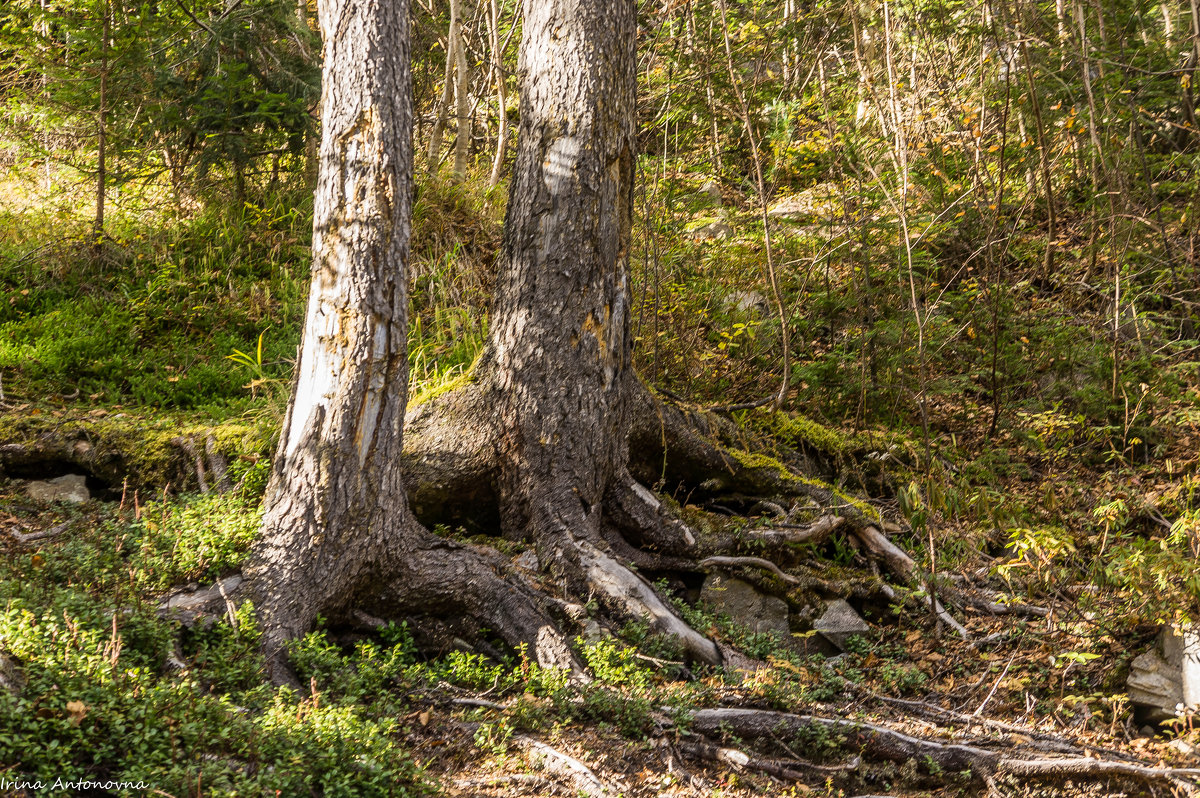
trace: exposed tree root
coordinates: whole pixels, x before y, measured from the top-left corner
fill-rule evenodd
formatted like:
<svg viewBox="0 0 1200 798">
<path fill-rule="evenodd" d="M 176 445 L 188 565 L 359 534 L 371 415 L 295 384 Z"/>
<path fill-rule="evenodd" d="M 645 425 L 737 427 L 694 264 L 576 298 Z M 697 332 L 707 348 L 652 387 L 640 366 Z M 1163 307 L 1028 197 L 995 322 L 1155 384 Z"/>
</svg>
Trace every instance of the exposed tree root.
<svg viewBox="0 0 1200 798">
<path fill-rule="evenodd" d="M 1154 767 L 1136 763 L 1089 757 L 1053 759 L 1012 756 L 974 745 L 965 745 L 920 738 L 874 723 L 752 709 L 710 709 L 697 711 L 692 718 L 689 729 L 704 735 L 732 734 L 740 738 L 762 739 L 796 734 L 819 728 L 842 735 L 849 744 L 869 757 L 899 762 L 914 760 L 931 763 L 944 772 L 960 773 L 968 770 L 974 779 L 983 780 L 998 776 L 1057 781 L 1072 779 L 1096 780 L 1115 776 L 1182 789 L 1188 794 L 1195 794 L 1200 783 L 1200 768 Z"/>
<path fill-rule="evenodd" d="M 526 735 L 520 735 L 512 738 L 512 743 L 526 751 L 532 763 L 538 765 L 544 770 L 559 776 L 567 780 L 575 794 L 581 794 L 594 798 L 610 798 L 619 794 L 621 790 L 603 781 L 589 768 L 577 759 L 566 754 L 547 744 Z"/>
<path fill-rule="evenodd" d="M 768 571 L 786 583 L 795 585 L 800 584 L 800 580 L 786 573 L 771 561 L 762 558 L 749 556 L 713 556 L 705 559 L 700 562 L 701 567 L 750 567 L 762 569 Z"/>
<path fill-rule="evenodd" d="M 831 515 L 823 515 L 811 524 L 803 526 L 798 525 L 778 526 L 771 528 L 750 530 L 743 533 L 748 538 L 769 547 L 787 545 L 816 544 L 823 542 L 835 531 L 843 526 L 846 520 L 843 516 Z"/>
<path fill-rule="evenodd" d="M 629 468 L 620 468 L 604 490 L 599 521 L 578 513 L 557 540 L 565 549 L 557 556 L 542 556 L 543 566 L 573 568 L 573 575 L 559 574 L 559 585 L 573 601 L 592 590 L 619 612 L 650 618 L 656 631 L 676 638 L 694 661 L 731 664 L 715 643 L 687 627 L 636 570 L 660 574 L 698 572 L 715 567 L 746 566 L 770 571 L 790 585 L 797 583 L 772 555 L 744 558 L 769 552 L 787 553 L 790 546 L 821 541 L 840 528 L 850 531 L 896 576 L 908 582 L 917 575 L 912 559 L 885 539 L 868 509 L 824 483 L 739 447 L 762 443 L 729 420 L 714 413 L 674 406 L 636 384 L 631 392 L 633 428 L 629 440 Z M 490 419 L 493 409 L 482 386 L 468 378 L 445 393 L 410 409 L 405 426 L 404 480 L 414 512 L 424 524 L 464 524 L 470 529 L 495 532 L 502 524 L 500 437 Z M 78 419 L 32 424 L 15 439 L 0 440 L 0 465 L 16 471 L 70 464 L 117 485 L 129 474 L 135 482 L 165 478 L 178 486 L 193 484 L 204 490 L 230 488 L 223 445 L 204 429 L 177 434 L 107 426 L 107 419 Z M 539 629 L 553 624 L 538 588 L 504 575 L 504 559 L 471 551 L 471 588 L 465 592 L 423 583 L 405 607 L 442 606 L 449 614 L 470 613 L 505 640 L 537 644 Z M 655 483 L 711 496 L 737 495 L 747 508 L 758 504 L 783 520 L 761 529 L 742 530 L 735 536 L 702 538 L 644 485 Z M 417 585 L 422 576 L 414 572 L 399 583 L 392 575 L 403 567 L 373 563 L 374 572 L 353 590 L 331 596 L 320 612 L 335 619 L 355 609 L 385 616 L 401 607 L 387 583 Z M 825 510 L 809 524 L 791 524 L 798 500 Z M 417 560 L 446 543 L 432 536 L 422 539 Z M 516 609 L 522 602 L 540 606 L 531 616 Z M 311 591 L 300 587 L 296 600 L 315 601 Z M 800 458 L 794 461 L 815 471 L 818 463 Z M 469 574 L 445 574 L 449 584 Z M 506 607 L 502 618 L 493 608 Z"/>
<path fill-rule="evenodd" d="M 718 746 L 711 743 L 682 739 L 673 743 L 674 747 L 682 753 L 692 757 L 725 765 L 737 770 L 748 770 L 762 773 L 782 779 L 796 781 L 818 777 L 827 777 L 846 774 L 858 768 L 861 760 L 857 756 L 844 765 L 830 766 L 820 765 L 797 759 L 779 759 L 758 757 L 738 749 Z"/>
</svg>

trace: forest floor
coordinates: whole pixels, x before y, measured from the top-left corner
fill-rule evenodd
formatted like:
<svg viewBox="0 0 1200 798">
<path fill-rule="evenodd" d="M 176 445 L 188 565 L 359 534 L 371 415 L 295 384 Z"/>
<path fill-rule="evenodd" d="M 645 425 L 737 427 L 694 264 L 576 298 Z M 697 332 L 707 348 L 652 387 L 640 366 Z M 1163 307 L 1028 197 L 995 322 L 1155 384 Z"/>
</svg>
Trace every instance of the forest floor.
<svg viewBox="0 0 1200 798">
<path fill-rule="evenodd" d="M 763 665 L 728 672 L 691 665 L 638 621 L 577 631 L 593 682 L 578 685 L 510 653 L 399 624 L 322 627 L 299 643 L 292 656 L 305 691 L 274 690 L 264 683 L 253 609 L 229 605 L 213 615 L 177 618 L 159 611 L 165 598 L 235 575 L 254 536 L 304 305 L 308 221 L 299 201 L 285 199 L 162 225 L 118 216 L 99 258 L 87 243 L 84 222 L 59 236 L 50 209 L 0 214 L 0 710 L 0 778 L 140 779 L 149 787 L 91 794 L 194 796 L 293 795 L 538 795 L 1131 796 L 1187 794 L 1200 780 L 1190 769 L 1200 737 L 1189 715 L 1150 729 L 1129 704 L 1126 682 L 1132 660 L 1155 646 L 1161 628 L 1194 616 L 1200 536 L 1200 377 L 1183 305 L 1144 291 L 1130 337 L 1114 336 L 1082 255 L 1047 284 L 988 285 L 957 270 L 945 278 L 937 313 L 926 319 L 927 370 L 921 387 L 902 279 L 876 287 L 874 329 L 866 329 L 859 268 L 852 262 L 784 279 L 784 295 L 795 313 L 791 412 L 782 418 L 756 410 L 727 414 L 756 441 L 775 433 L 823 464 L 821 476 L 870 506 L 926 579 L 909 585 L 887 576 L 845 529 L 818 544 L 788 548 L 780 567 L 811 582 L 803 591 L 744 566 L 730 572 L 798 608 L 813 592 L 846 598 L 870 627 L 836 656 L 811 651 L 805 619 L 783 637 L 753 631 L 697 602 L 695 576 L 661 583 L 689 624 Z M 730 240 L 693 240 L 683 231 L 713 209 L 681 207 L 658 234 L 662 260 L 638 266 L 637 369 L 647 383 L 702 407 L 756 399 L 776 391 L 779 338 L 761 286 L 761 239 L 748 232 L 753 213 L 723 215 L 738 229 Z M 501 209 L 436 181 L 423 187 L 416 206 L 411 349 L 414 395 L 435 392 L 462 375 L 480 349 Z M 93 498 L 75 505 L 30 497 L 28 481 L 86 473 Z M 231 491 L 201 490 L 195 462 L 210 435 L 228 463 Z M 452 527 L 435 532 L 499 549 L 520 570 L 524 544 Z M 722 504 L 662 488 L 689 520 L 727 513 Z M 783 231 L 780 258 L 816 263 L 817 242 Z M 937 622 L 925 607 L 931 586 L 968 638 Z M 738 529 L 771 526 L 771 513 L 746 505 Z M 698 207 L 702 176 L 683 176 L 676 192 Z M 756 731 L 734 709 L 781 713 Z M 996 602 L 1038 608 L 994 615 Z M 980 767 L 945 767 L 965 755 Z M 1022 763 L 1053 759 L 1040 773 Z"/>
<path fill-rule="evenodd" d="M 1132 657 L 1154 646 L 1155 626 L 1123 626 L 1079 602 L 1086 585 L 1039 582 L 1038 549 L 1029 558 L 993 558 L 979 550 L 940 573 L 944 584 L 961 590 L 1002 591 L 1014 602 L 1030 602 L 1048 612 L 1021 617 L 950 604 L 970 635 L 967 640 L 935 623 L 919 602 L 847 595 L 872 628 L 837 657 L 806 653 L 802 642 L 755 633 L 696 608 L 687 619 L 703 631 L 751 653 L 763 667 L 734 673 L 687 667 L 635 622 L 581 641 L 597 681 L 585 687 L 558 682 L 523 659 L 496 661 L 458 640 L 438 651 L 417 651 L 410 636 L 339 627 L 311 636 L 297 660 L 311 694 L 291 698 L 297 721 L 321 706 L 350 708 L 375 722 L 387 719 L 388 751 L 411 760 L 410 789 L 432 783 L 449 795 L 954 795 L 1171 795 L 1189 782 L 1106 777 L 1030 779 L 997 774 L 985 782 L 966 773 L 947 773 L 932 757 L 880 755 L 850 728 L 780 729 L 765 739 L 748 739 L 734 728 L 689 732 L 688 714 L 702 710 L 753 709 L 879 726 L 929 743 L 966 745 L 1024 759 L 1084 758 L 1152 767 L 1191 768 L 1196 737 L 1188 725 L 1153 730 L 1140 724 L 1126 701 L 1124 681 Z M 95 721 L 94 734 L 128 720 L 130 692 L 189 684 L 239 705 L 266 704 L 255 674 L 227 661 L 257 656 L 237 610 L 185 624 L 159 617 L 158 605 L 180 585 L 198 586 L 231 572 L 254 531 L 265 459 L 247 451 L 235 466 L 241 484 L 232 492 L 150 496 L 92 476 L 93 499 L 79 505 L 31 499 L 28 479 L 58 476 L 69 467 L 64 459 L 13 471 L 0 486 L 1 580 L 9 599 L 3 641 L 26 671 L 44 666 L 42 675 L 27 673 L 20 703 L 36 717 L 71 724 L 68 739 Z M 1104 474 L 1067 473 L 1049 463 L 1039 481 L 1015 479 L 1007 488 L 1011 500 L 1045 501 L 1046 485 L 1093 485 L 1108 492 L 1119 475 L 1122 490 L 1170 491 L 1144 468 Z M 68 430 L 126 414 L 87 404 L 10 404 L 4 415 L 12 423 L 46 419 L 44 429 Z M 263 756 L 210 740 L 174 763 L 202 774 L 193 794 L 218 794 L 222 775 L 198 766 L 196 755 L 248 769 Z M 837 539 L 801 556 L 799 565 L 820 568 L 829 560 L 848 581 L 877 579 L 870 562 L 845 539 Z M 41 618 L 43 642 L 64 648 L 57 655 L 15 638 L 23 619 Z M 131 657 L 143 671 L 132 687 L 116 675 Z M 64 641 L 76 626 L 92 627 L 90 643 Z M 137 424 L 158 425 L 153 412 L 126 416 Z M 65 674 L 82 696 L 99 690 L 104 696 L 73 699 Z M 1000 578 L 1005 562 L 1018 565 L 1018 577 Z M 44 722 L 37 737 L 63 739 Z M 264 443 L 238 426 L 242 442 Z M 176 417 L 167 426 L 173 431 L 189 428 Z M 91 435 L 101 453 L 109 437 Z M 162 721 L 168 732 L 184 718 Z M 97 606 L 79 612 L 88 596 Z M 517 562 L 521 546 L 506 550 Z"/>
</svg>

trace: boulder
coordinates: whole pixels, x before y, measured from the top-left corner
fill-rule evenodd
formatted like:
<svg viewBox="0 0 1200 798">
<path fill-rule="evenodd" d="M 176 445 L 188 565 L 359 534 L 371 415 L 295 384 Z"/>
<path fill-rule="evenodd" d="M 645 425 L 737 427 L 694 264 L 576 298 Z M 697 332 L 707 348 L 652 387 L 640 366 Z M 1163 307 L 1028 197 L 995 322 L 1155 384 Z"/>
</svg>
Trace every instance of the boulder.
<svg viewBox="0 0 1200 798">
<path fill-rule="evenodd" d="M 761 314 L 767 312 L 768 306 L 766 296 L 756 291 L 735 291 L 727 295 L 724 304 L 728 309 L 743 313 L 752 313 Z"/>
<path fill-rule="evenodd" d="M 540 565 L 537 553 L 530 548 L 513 559 L 513 564 L 522 569 L 533 572 L 539 571 Z"/>
<path fill-rule="evenodd" d="M 715 221 L 696 228 L 689 233 L 690 238 L 698 241 L 715 239 L 719 240 L 732 238 L 734 235 L 734 229 L 727 223 L 723 221 Z"/>
<path fill-rule="evenodd" d="M 86 477 L 74 474 L 69 474 L 58 478 L 44 481 L 31 481 L 26 486 L 26 492 L 29 497 L 37 501 L 49 502 L 83 503 L 90 500 L 91 496 L 86 485 Z"/>
<path fill-rule="evenodd" d="M 1141 654 L 1132 661 L 1127 682 L 1130 703 L 1140 710 L 1145 721 L 1155 723 L 1177 717 L 1183 712 L 1193 712 L 1200 708 L 1200 634 L 1190 628 L 1170 627 L 1162 632 L 1154 648 Z"/>
<path fill-rule="evenodd" d="M 847 642 L 852 635 L 864 635 L 870 632 L 870 626 L 845 600 L 839 598 L 825 601 L 825 611 L 815 622 L 813 628 L 839 650 L 845 651 Z"/>
<path fill-rule="evenodd" d="M 709 180 L 701 187 L 701 193 L 705 195 L 717 206 L 721 206 L 723 198 L 719 185 L 713 180 Z"/>
<path fill-rule="evenodd" d="M 711 609 L 719 614 L 727 615 L 735 623 L 758 632 L 775 632 L 785 636 L 789 635 L 788 604 L 781 599 L 761 592 L 745 581 L 714 573 L 708 576 L 702 587 L 700 598 Z"/>
</svg>

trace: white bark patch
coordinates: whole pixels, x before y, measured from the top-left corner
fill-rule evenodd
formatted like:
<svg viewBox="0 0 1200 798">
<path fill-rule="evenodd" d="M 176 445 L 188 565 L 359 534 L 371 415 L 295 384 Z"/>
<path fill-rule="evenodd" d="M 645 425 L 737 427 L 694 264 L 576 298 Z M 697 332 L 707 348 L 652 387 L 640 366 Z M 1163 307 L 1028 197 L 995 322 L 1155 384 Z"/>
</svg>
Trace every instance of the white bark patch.
<svg viewBox="0 0 1200 798">
<path fill-rule="evenodd" d="M 336 341 L 338 330 L 338 316 L 317 294 L 310 299 L 310 308 L 299 365 L 301 375 L 297 383 L 285 455 L 291 457 L 302 440 L 304 429 L 317 408 L 325 406 L 335 391 L 341 367 L 341 358 Z"/>
<path fill-rule="evenodd" d="M 372 345 L 373 349 L 369 382 L 359 420 L 358 451 L 360 468 L 364 465 L 373 441 L 382 405 L 382 398 L 385 388 L 384 381 L 387 362 L 388 332 L 386 322 L 376 319 Z"/>
<path fill-rule="evenodd" d="M 647 618 L 655 631 L 676 638 L 692 656 L 706 663 L 717 665 L 722 663 L 721 654 L 715 644 L 691 628 L 666 606 L 650 586 L 627 568 L 585 541 L 579 541 L 582 562 L 589 584 L 632 615 Z"/>
<path fill-rule="evenodd" d="M 656 496 L 648 489 L 636 481 L 632 482 L 634 492 L 647 504 L 656 511 L 661 507 L 660 503 Z"/>
<path fill-rule="evenodd" d="M 543 182 L 552 196 L 564 195 L 574 187 L 576 166 L 581 148 L 580 141 L 571 135 L 556 140 L 547 151 L 543 166 Z"/>
</svg>

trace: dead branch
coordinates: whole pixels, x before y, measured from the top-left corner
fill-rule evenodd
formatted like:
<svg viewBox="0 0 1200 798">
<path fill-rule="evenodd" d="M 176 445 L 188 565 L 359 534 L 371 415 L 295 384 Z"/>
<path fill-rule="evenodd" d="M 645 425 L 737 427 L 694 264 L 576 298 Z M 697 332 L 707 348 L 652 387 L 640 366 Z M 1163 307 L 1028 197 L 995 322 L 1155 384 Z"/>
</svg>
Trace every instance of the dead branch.
<svg viewBox="0 0 1200 798">
<path fill-rule="evenodd" d="M 887 538 L 876 526 L 866 525 L 854 528 L 854 533 L 870 553 L 878 559 L 896 576 L 906 582 L 916 581 L 920 571 L 911 557 Z M 940 602 L 926 594 L 923 600 L 927 606 L 932 605 L 939 619 L 951 628 L 965 640 L 970 640 L 970 633 L 946 611 Z M 885 585 L 885 596 L 890 592 L 889 599 L 894 598 L 894 592 Z"/>
<path fill-rule="evenodd" d="M 849 742 L 865 754 L 893 761 L 902 761 L 927 759 L 945 771 L 959 772 L 970 771 L 975 778 L 985 780 L 994 775 L 1054 780 L 1063 779 L 1098 779 L 1116 776 L 1133 779 L 1146 783 L 1161 783 L 1194 795 L 1200 782 L 1200 768 L 1154 767 L 1137 763 L 1085 757 L 1054 759 L 1030 759 L 1008 756 L 978 746 L 957 744 L 915 737 L 879 724 L 753 709 L 708 709 L 697 711 L 692 718 L 691 729 L 699 733 L 717 735 L 728 731 L 740 737 L 764 738 L 779 734 L 792 734 L 816 727 L 821 727 L 845 736 Z"/>
<path fill-rule="evenodd" d="M 1197 784 L 1187 779 L 1200 780 L 1200 768 L 1186 768 L 1152 767 L 1138 764 L 1085 757 L 1066 759 L 1051 759 L 1029 760 L 1010 758 L 1001 758 L 997 771 L 1009 775 L 1028 778 L 1055 779 L 1081 778 L 1094 779 L 1111 776 L 1124 776 L 1148 783 L 1164 782 L 1183 790 L 1190 795 L 1197 793 Z"/>
<path fill-rule="evenodd" d="M 700 710 L 693 715 L 690 729 L 701 734 L 717 736 L 725 730 L 744 738 L 768 738 L 775 734 L 794 734 L 819 727 L 846 736 L 853 745 L 871 756 L 900 762 L 927 757 L 946 771 L 959 772 L 964 770 L 993 772 L 1000 758 L 999 754 L 979 748 L 918 738 L 877 724 L 764 710 L 723 708 Z"/>
<path fill-rule="evenodd" d="M 22 533 L 13 529 L 7 530 L 7 534 L 19 543 L 23 545 L 56 537 L 66 531 L 68 524 L 64 523 L 37 532 L 27 533 Z"/>
</svg>

